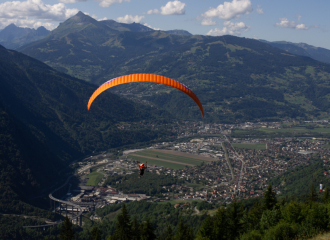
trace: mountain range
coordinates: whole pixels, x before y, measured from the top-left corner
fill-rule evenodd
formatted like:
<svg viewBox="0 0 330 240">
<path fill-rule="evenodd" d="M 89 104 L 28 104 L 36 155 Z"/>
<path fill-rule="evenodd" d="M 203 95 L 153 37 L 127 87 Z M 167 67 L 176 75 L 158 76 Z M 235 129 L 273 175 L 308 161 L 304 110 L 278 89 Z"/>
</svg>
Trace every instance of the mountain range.
<svg viewBox="0 0 330 240">
<path fill-rule="evenodd" d="M 271 42 L 263 40 L 260 40 L 267 43 L 274 47 L 281 49 L 291 54 L 306 56 L 321 62 L 330 63 L 330 50 L 324 48 L 312 46 L 305 43 L 295 43 L 283 41 L 279 41 Z"/>
<path fill-rule="evenodd" d="M 36 41 L 43 38 L 51 32 L 42 26 L 35 30 L 36 29 L 18 27 L 14 24 L 10 24 L 5 28 L 0 31 L 0 44 L 9 49 L 15 49 L 31 42 Z"/>
<path fill-rule="evenodd" d="M 121 24 L 110 21 L 98 21 L 81 12 L 62 23 L 46 37 L 38 41 L 25 45 L 17 50 L 39 60 L 60 71 L 96 84 L 100 84 L 115 77 L 132 73 L 144 72 L 163 75 L 178 80 L 191 88 L 200 99 L 206 111 L 206 121 L 238 122 L 247 121 L 277 121 L 284 118 L 296 118 L 305 119 L 327 116 L 330 103 L 328 94 L 330 88 L 328 79 L 330 72 L 330 65 L 315 60 L 309 57 L 295 55 L 279 49 L 258 40 L 227 36 L 215 37 L 211 36 L 170 34 L 163 31 L 134 31 L 120 28 Z M 170 111 L 176 116 L 181 118 L 190 119 L 198 117 L 198 109 L 180 93 L 166 87 L 150 84 L 131 84 L 117 87 L 111 90 L 134 99 L 142 99 Z"/>
</svg>

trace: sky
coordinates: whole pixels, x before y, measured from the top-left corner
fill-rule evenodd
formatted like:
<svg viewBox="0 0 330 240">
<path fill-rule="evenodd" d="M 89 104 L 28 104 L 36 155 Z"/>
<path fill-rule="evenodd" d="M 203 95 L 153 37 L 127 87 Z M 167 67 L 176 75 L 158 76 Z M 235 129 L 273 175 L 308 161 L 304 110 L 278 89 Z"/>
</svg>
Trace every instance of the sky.
<svg viewBox="0 0 330 240">
<path fill-rule="evenodd" d="M 158 30 L 164 30 L 183 29 L 193 34 L 217 36 L 226 35 L 233 35 L 246 38 L 263 39 L 269 41 L 287 41 L 296 43 L 303 42 L 318 47 L 330 49 L 330 0 L 278 0 L 274 1 L 266 0 L 175 0 L 171 1 L 165 0 L 32 0 L 12 1 L 0 0 L 0 30 L 12 23 L 20 27 L 36 28 L 43 26 L 50 30 L 55 29 L 60 23 L 73 16 L 80 11 L 98 20 L 112 19 L 119 22 L 128 23 L 137 22 Z"/>
</svg>

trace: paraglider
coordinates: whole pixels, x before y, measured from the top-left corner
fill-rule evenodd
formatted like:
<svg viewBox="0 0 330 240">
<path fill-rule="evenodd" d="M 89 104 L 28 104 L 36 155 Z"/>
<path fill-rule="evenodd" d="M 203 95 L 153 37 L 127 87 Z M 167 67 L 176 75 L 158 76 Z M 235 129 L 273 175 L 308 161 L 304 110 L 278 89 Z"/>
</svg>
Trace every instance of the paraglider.
<svg viewBox="0 0 330 240">
<path fill-rule="evenodd" d="M 200 101 L 194 93 L 187 87 L 181 83 L 175 80 L 162 76 L 154 74 L 149 74 L 142 73 L 138 74 L 135 74 L 127 75 L 111 79 L 103 84 L 93 93 L 88 102 L 87 109 L 89 110 L 92 103 L 98 95 L 99 95 L 104 91 L 110 88 L 121 84 L 133 82 L 153 82 L 170 86 L 179 90 L 185 93 L 192 98 L 199 107 L 202 115 L 204 118 L 204 112 L 203 107 Z"/>
<path fill-rule="evenodd" d="M 147 161 L 146 164 L 142 163 L 141 162 L 141 165 L 139 161 L 138 160 L 139 172 L 139 178 L 144 175 L 144 171 L 147 167 Z"/>
</svg>

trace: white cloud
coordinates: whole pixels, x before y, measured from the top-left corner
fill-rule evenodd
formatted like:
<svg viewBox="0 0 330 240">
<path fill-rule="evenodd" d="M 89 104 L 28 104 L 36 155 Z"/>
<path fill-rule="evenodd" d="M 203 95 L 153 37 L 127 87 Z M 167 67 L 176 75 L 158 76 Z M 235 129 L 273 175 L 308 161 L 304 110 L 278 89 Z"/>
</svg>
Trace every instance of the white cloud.
<svg viewBox="0 0 330 240">
<path fill-rule="evenodd" d="M 63 21 L 70 17 L 74 15 L 78 12 L 78 9 L 72 8 L 74 9 L 69 9 L 62 3 L 51 5 L 43 3 L 41 0 L 29 0 L 22 2 L 18 1 L 6 2 L 0 4 L 0 18 L 7 19 L 26 19 L 30 17 L 41 20 L 56 21 Z"/>
<path fill-rule="evenodd" d="M 248 26 L 244 23 L 243 22 L 233 23 L 229 21 L 225 21 L 223 25 L 225 26 L 221 29 L 215 28 L 216 29 L 211 29 L 207 34 L 207 35 L 214 36 L 220 36 L 230 34 L 228 35 L 233 35 L 238 36 L 243 32 L 247 31 L 250 27 L 251 26 Z"/>
<path fill-rule="evenodd" d="M 54 29 L 58 25 L 52 22 L 63 21 L 74 15 L 78 12 L 78 9 L 72 8 L 70 9 L 66 7 L 64 3 L 59 3 L 52 5 L 46 4 L 40 0 L 29 0 L 25 1 L 10 1 L 4 2 L 0 4 L 0 28 L 5 27 L 13 22 L 16 26 L 22 27 L 37 28 L 43 26 L 50 30 Z"/>
<path fill-rule="evenodd" d="M 125 23 L 132 23 L 134 22 L 139 23 L 144 17 L 145 16 L 141 16 L 135 15 L 137 16 L 128 15 L 123 16 L 125 17 L 118 17 L 117 20 L 118 22 Z"/>
<path fill-rule="evenodd" d="M 290 21 L 286 18 L 279 18 L 280 22 L 275 24 L 275 26 L 287 28 L 290 28 L 300 30 L 307 30 L 308 28 L 308 27 L 304 25 L 306 24 L 298 24 L 294 21 Z"/>
<path fill-rule="evenodd" d="M 203 18 L 201 24 L 207 26 L 216 25 L 216 22 L 211 19 L 213 18 Z"/>
<path fill-rule="evenodd" d="M 154 9 L 152 10 L 148 10 L 146 14 L 160 14 L 160 11 L 158 9 Z"/>
<path fill-rule="evenodd" d="M 45 28 L 49 30 L 52 30 L 57 27 L 52 23 L 47 22 L 43 22 L 32 19 L 8 19 L 0 18 L 0 29 L 2 29 L 9 25 L 13 23 L 14 24 L 17 26 L 22 27 L 32 28 L 36 29 L 40 27 L 40 26 L 44 26 Z"/>
<path fill-rule="evenodd" d="M 301 18 L 301 17 L 302 16 L 298 14 L 296 15 L 298 20 L 299 22 Z"/>
<path fill-rule="evenodd" d="M 88 0 L 60 0 L 58 1 L 64 3 L 69 4 L 79 2 L 84 2 Z"/>
<path fill-rule="evenodd" d="M 115 3 L 123 3 L 124 1 L 129 2 L 131 1 L 129 0 L 96 0 L 98 1 L 100 6 L 103 7 L 108 7 Z"/>
<path fill-rule="evenodd" d="M 258 14 L 264 14 L 263 10 L 260 5 L 257 5 L 257 9 L 256 10 Z"/>
<path fill-rule="evenodd" d="M 154 30 L 163 30 L 160 28 L 155 28 L 146 23 L 143 23 L 143 25 L 150 28 Z"/>
<path fill-rule="evenodd" d="M 90 16 L 98 21 L 107 20 L 109 19 L 107 17 L 99 18 L 94 14 L 90 15 L 88 12 L 84 12 L 84 14 Z"/>
<path fill-rule="evenodd" d="M 213 19 L 211 18 L 218 17 L 219 19 L 230 20 L 238 17 L 241 15 L 248 14 L 253 11 L 252 5 L 250 0 L 234 0 L 231 2 L 224 2 L 224 4 L 220 4 L 215 8 L 210 8 L 209 10 L 202 14 L 203 19 L 204 18 L 208 18 Z"/>
<path fill-rule="evenodd" d="M 305 24 L 298 24 L 298 26 L 297 24 L 295 28 L 299 30 L 307 30 L 308 28 L 309 27 L 305 26 Z"/>
<path fill-rule="evenodd" d="M 147 11 L 146 15 L 147 14 L 154 14 L 171 15 L 181 15 L 185 14 L 185 10 L 184 8 L 186 4 L 181 2 L 177 0 L 173 1 L 169 1 L 165 6 L 161 6 L 161 10 L 155 9 Z"/>
</svg>

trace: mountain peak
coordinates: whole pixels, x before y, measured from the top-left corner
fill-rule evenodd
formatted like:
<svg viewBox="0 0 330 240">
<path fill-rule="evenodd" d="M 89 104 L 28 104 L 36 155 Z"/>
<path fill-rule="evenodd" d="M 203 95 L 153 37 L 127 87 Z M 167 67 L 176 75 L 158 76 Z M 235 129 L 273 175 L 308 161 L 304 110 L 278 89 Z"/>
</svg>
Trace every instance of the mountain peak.
<svg viewBox="0 0 330 240">
<path fill-rule="evenodd" d="M 64 23 L 68 23 L 73 24 L 71 23 L 77 24 L 77 23 L 79 24 L 80 22 L 80 25 L 84 23 L 93 23 L 97 22 L 96 20 L 88 15 L 84 14 L 83 12 L 79 11 L 78 13 L 64 22 Z"/>
<path fill-rule="evenodd" d="M 79 11 L 75 16 L 81 17 L 86 16 L 83 12 Z"/>
<path fill-rule="evenodd" d="M 11 29 L 9 30 L 20 28 L 18 27 L 13 23 L 11 23 L 11 24 L 4 28 L 5 29 Z"/>
</svg>

